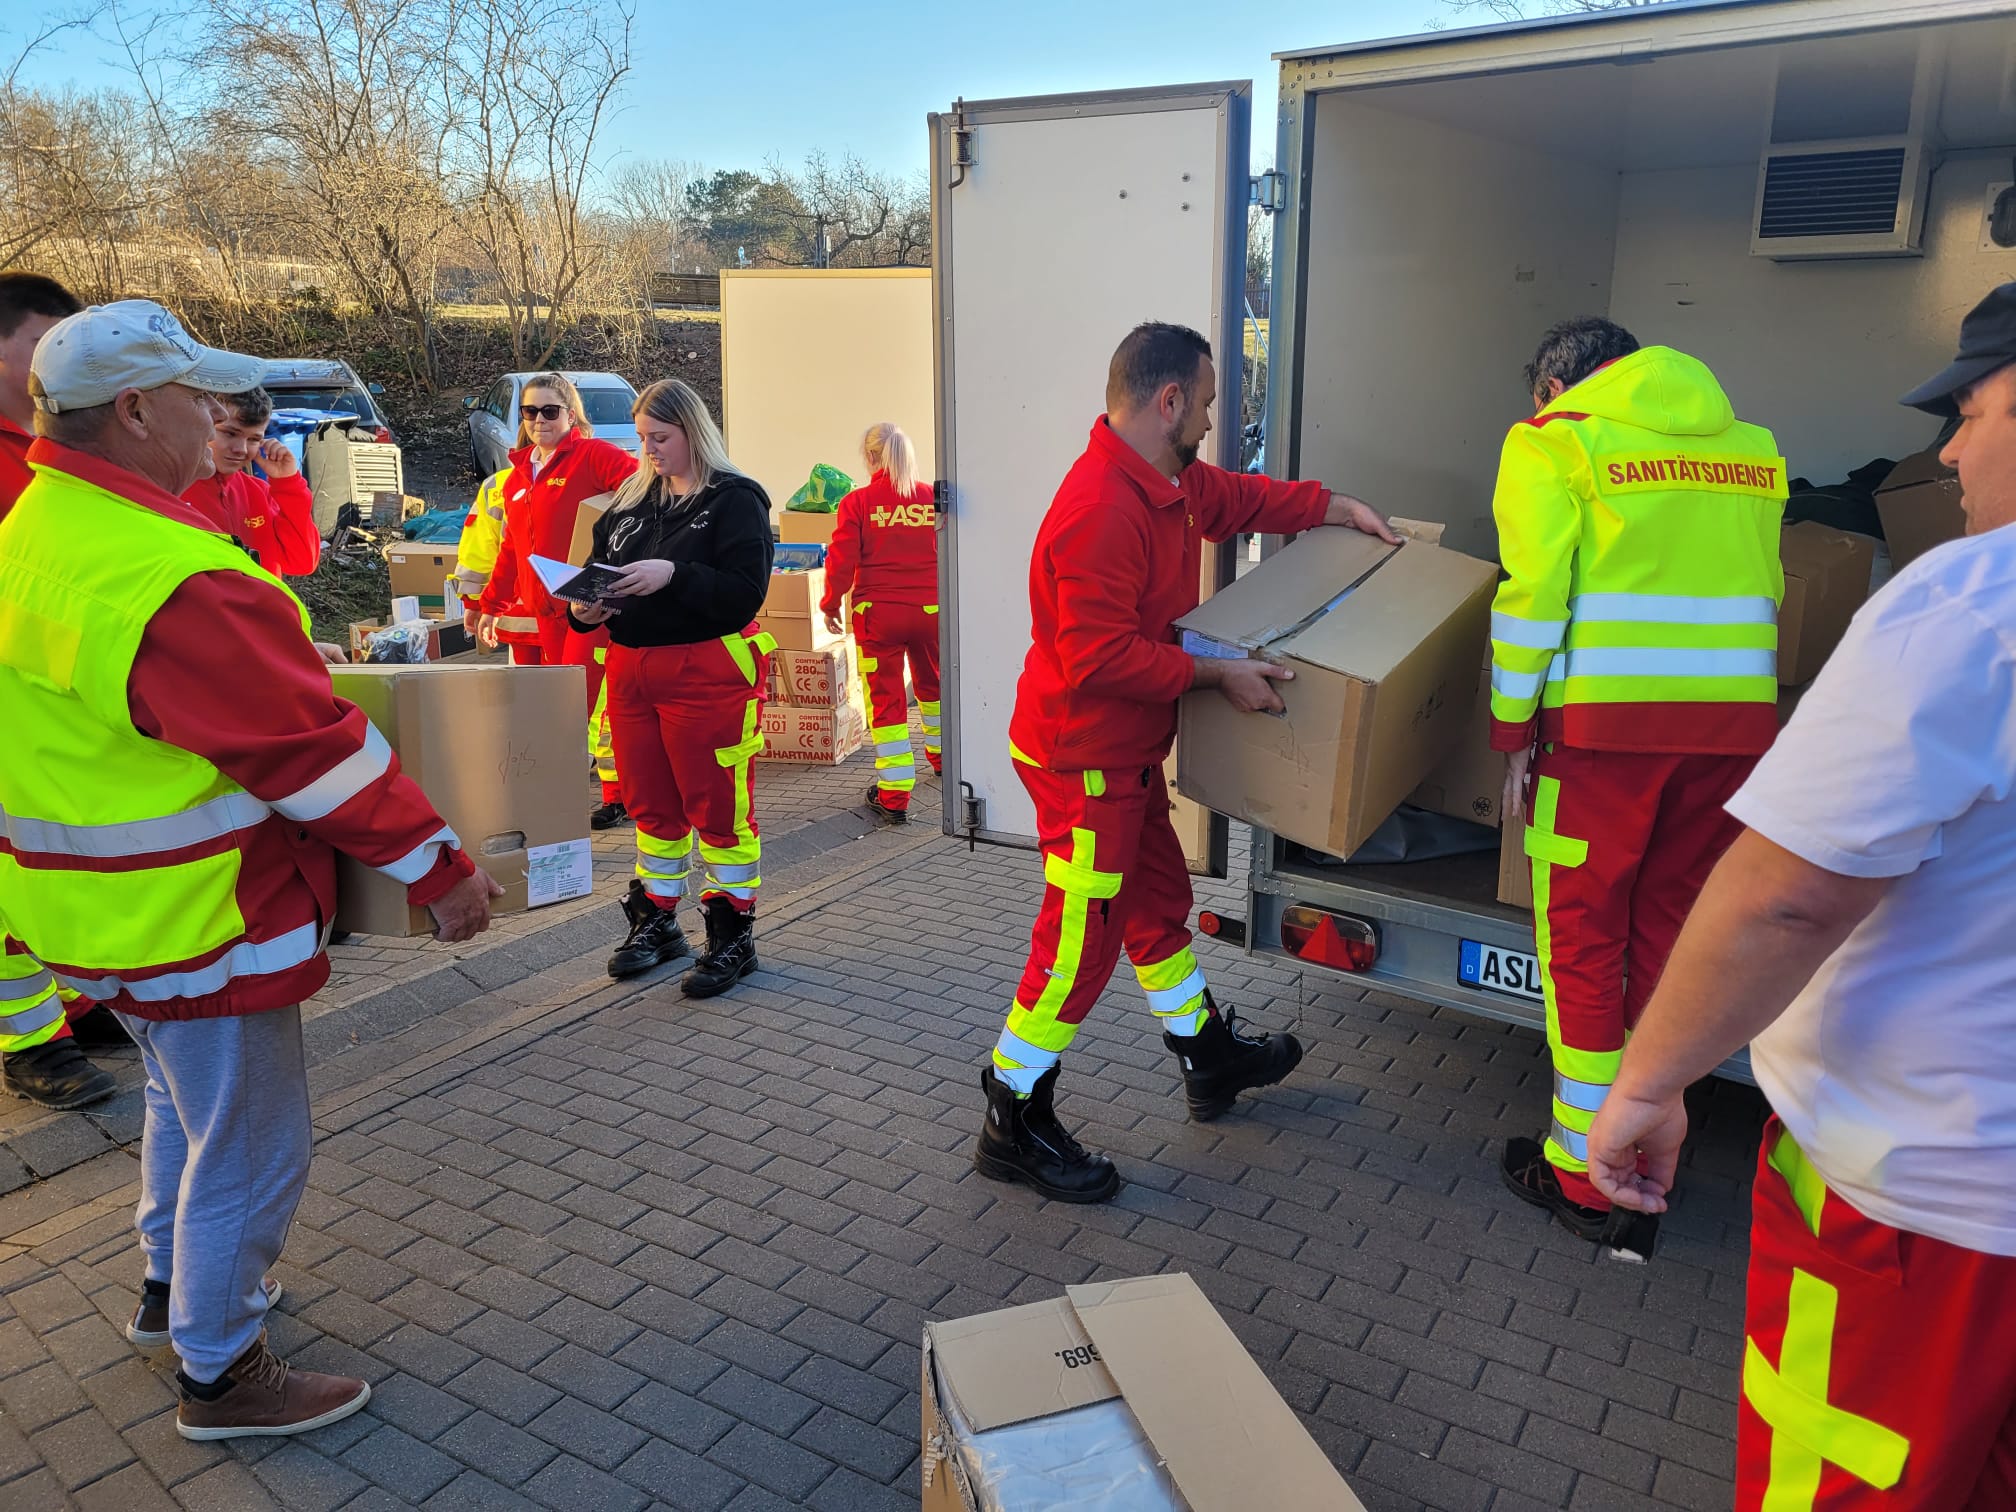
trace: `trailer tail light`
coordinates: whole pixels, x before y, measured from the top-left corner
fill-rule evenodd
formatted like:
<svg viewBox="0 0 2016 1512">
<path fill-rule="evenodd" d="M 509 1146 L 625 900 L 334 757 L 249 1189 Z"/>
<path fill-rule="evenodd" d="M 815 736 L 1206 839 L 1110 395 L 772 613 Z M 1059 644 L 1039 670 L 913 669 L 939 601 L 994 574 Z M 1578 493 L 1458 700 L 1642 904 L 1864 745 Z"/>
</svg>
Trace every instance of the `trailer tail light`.
<svg viewBox="0 0 2016 1512">
<path fill-rule="evenodd" d="M 1362 972 L 1371 969 L 1378 957 L 1378 937 L 1373 923 L 1356 917 L 1304 905 L 1293 905 L 1285 910 L 1280 927 L 1283 945 L 1296 959 L 1348 972 Z"/>
<path fill-rule="evenodd" d="M 391 432 L 386 426 L 381 425 L 376 428 L 374 440 L 382 444 L 390 444 L 393 440 Z"/>
</svg>

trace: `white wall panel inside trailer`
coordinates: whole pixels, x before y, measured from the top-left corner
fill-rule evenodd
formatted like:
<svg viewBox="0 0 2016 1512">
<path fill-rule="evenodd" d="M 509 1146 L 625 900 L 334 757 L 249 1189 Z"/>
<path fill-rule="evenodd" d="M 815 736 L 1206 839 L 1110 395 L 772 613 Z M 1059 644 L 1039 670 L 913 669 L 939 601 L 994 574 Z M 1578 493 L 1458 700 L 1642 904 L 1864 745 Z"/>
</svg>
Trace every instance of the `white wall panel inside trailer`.
<svg viewBox="0 0 2016 1512">
<path fill-rule="evenodd" d="M 964 781 L 985 804 L 985 829 L 992 838 L 1033 840 L 1036 815 L 1006 753 L 1017 680 L 1030 641 L 1029 574 L 1034 538 L 1048 506 L 1102 410 L 1111 353 L 1130 329 L 1145 320 L 1172 321 L 1210 334 L 1221 322 L 1220 277 L 1229 233 L 1224 212 L 1223 101 L 1190 108 L 1059 109 L 1055 116 L 980 123 L 974 135 L 975 164 L 961 186 L 944 192 L 950 215 L 948 429 L 953 437 L 956 635 L 947 678 L 947 786 Z M 1243 129 L 1240 160 L 1229 169 L 1244 182 Z M 1221 402 L 1217 423 L 1237 428 Z"/>
<path fill-rule="evenodd" d="M 1610 314 L 1642 340 L 1685 349 L 1716 370 L 1740 415 L 1772 429 L 1794 475 L 1827 485 L 1878 456 L 1901 457 L 1931 444 L 1938 422 L 1896 404 L 1896 398 L 1950 361 L 1961 317 L 1992 287 L 2016 277 L 2016 251 L 1980 247 L 1988 185 L 2011 179 L 2009 153 L 1950 156 L 1934 176 L 1922 258 L 1778 263 L 1748 255 L 1756 186 L 1755 164 L 1625 175 Z"/>
<path fill-rule="evenodd" d="M 1308 219 L 1299 474 L 1361 495 L 1390 513 L 1446 522 L 1451 548 L 1496 558 L 1490 502 L 1500 443 L 1509 425 L 1529 413 L 1520 373 L 1546 326 L 1569 316 L 1603 312 L 1609 307 L 1618 188 L 1616 171 L 1382 108 L 1342 94 L 1317 95 Z"/>
<path fill-rule="evenodd" d="M 815 463 L 824 462 L 865 483 L 858 442 L 869 424 L 892 420 L 906 431 L 917 448 L 920 478 L 935 479 L 935 390 L 931 277 L 926 269 L 728 270 L 722 273 L 722 363 L 723 423 L 731 458 L 764 486 L 778 510 L 807 479 Z"/>
</svg>

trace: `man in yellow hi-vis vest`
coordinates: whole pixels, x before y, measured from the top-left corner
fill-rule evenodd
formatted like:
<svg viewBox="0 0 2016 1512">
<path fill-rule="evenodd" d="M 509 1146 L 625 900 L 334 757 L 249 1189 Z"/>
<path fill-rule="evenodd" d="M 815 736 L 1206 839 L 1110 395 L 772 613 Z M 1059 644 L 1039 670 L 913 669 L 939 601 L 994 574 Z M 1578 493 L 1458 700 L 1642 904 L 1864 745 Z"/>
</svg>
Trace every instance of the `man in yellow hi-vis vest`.
<svg viewBox="0 0 2016 1512">
<path fill-rule="evenodd" d="M 1553 1212 L 1571 1231 L 1641 1260 L 1652 1252 L 1657 1219 L 1612 1208 L 1588 1178 L 1587 1132 L 1616 1077 L 1627 1035 L 1647 1002 L 1691 903 L 1738 828 L 1722 809 L 1776 735 L 1776 613 L 1784 591 L 1778 541 L 1786 489 L 1785 464 L 1769 431 L 1738 421 L 1719 383 L 1700 361 L 1665 347 L 1646 348 L 1609 320 L 1580 319 L 1550 329 L 1526 375 L 1536 414 L 1513 427 L 1504 444 L 1493 507 L 1506 574 L 1493 611 L 1492 746 L 1509 754 L 1506 815 L 1524 815 L 1554 1079 L 1551 1128 L 1545 1141 L 1509 1140 L 1502 1175 L 1517 1196 Z"/>
</svg>

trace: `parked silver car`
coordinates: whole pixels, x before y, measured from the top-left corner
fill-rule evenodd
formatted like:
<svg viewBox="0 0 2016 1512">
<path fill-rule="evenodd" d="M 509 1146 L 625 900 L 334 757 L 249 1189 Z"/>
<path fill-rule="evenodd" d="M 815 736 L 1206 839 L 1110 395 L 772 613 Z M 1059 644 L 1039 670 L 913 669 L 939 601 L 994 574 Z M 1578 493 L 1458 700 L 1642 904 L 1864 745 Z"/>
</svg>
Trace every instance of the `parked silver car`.
<svg viewBox="0 0 2016 1512">
<path fill-rule="evenodd" d="M 537 373 L 510 373 L 501 377 L 482 394 L 466 398 L 472 462 L 478 472 L 487 475 L 509 466 L 508 453 L 515 447 L 519 426 L 519 401 L 524 387 Z M 565 376 L 579 389 L 594 435 L 635 454 L 640 445 L 630 412 L 638 394 L 622 376 L 605 372 L 565 372 Z"/>
</svg>

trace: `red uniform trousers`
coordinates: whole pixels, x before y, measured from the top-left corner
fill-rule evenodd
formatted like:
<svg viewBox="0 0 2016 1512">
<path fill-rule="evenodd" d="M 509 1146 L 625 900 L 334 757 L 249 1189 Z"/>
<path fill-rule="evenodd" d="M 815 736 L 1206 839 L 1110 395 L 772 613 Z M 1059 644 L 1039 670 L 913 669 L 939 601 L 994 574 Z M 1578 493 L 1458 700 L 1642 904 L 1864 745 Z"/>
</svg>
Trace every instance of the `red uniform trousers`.
<svg viewBox="0 0 2016 1512">
<path fill-rule="evenodd" d="M 1875 1222 L 1831 1190 L 1775 1117 L 1766 1126 L 1754 1190 L 1735 1504 L 1739 1512 L 1993 1512 L 2016 1507 L 2016 1258 L 1985 1254 Z"/>
<path fill-rule="evenodd" d="M 758 641 L 752 634 L 698 643 L 637 649 L 612 644 L 606 657 L 610 691 L 608 713 L 625 799 L 637 830 L 636 874 L 659 907 L 672 910 L 686 890 L 696 829 L 706 897 L 726 894 L 742 911 L 751 911 L 760 885 L 761 838 L 753 810 L 753 761 L 763 747 L 760 716 L 768 669 L 767 636 Z"/>
<path fill-rule="evenodd" d="M 1187 861 L 1170 818 L 1171 807 L 1162 766 L 1065 773 L 1051 773 L 1018 758 L 1015 768 L 1034 800 L 1047 886 L 1023 977 L 993 1056 L 997 1076 L 1024 1095 L 1061 1054 L 1104 989 L 1124 947 L 1157 1020 L 1172 1033 L 1194 1034 L 1205 1018 L 1205 976 L 1192 951 L 1188 922 L 1193 896 Z"/>
<path fill-rule="evenodd" d="M 618 765 L 613 758 L 606 709 L 602 699 L 606 654 L 610 641 L 606 626 L 587 633 L 575 631 L 567 619 L 543 617 L 537 620 L 539 636 L 537 645 L 515 642 L 509 644 L 511 665 L 580 665 L 585 672 L 589 748 L 596 761 L 604 802 L 619 800 Z"/>
<path fill-rule="evenodd" d="M 1756 756 L 1610 752 L 1548 745 L 1537 755 L 1525 848 L 1532 862 L 1536 935 L 1555 1078 L 1552 1127 L 1544 1148 L 1570 1200 L 1595 1209 L 1610 1206 L 1587 1178 L 1587 1131 L 1616 1077 L 1628 1031 L 1637 1024 L 1699 890 L 1741 827 L 1722 808 L 1755 766 Z"/>
<path fill-rule="evenodd" d="M 879 600 L 854 606 L 853 627 L 870 711 L 871 737 L 875 747 L 878 802 L 891 811 L 908 810 L 916 774 L 910 739 L 905 666 L 917 694 L 925 753 L 934 772 L 942 769 L 940 726 L 939 618 L 936 605 L 922 606 Z"/>
</svg>

